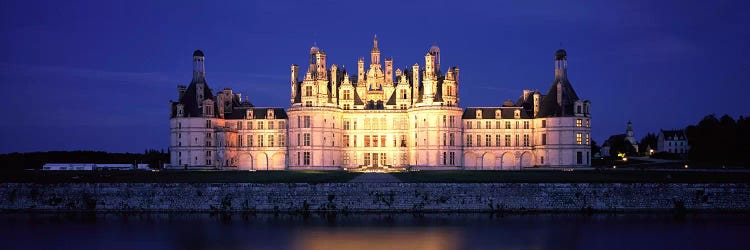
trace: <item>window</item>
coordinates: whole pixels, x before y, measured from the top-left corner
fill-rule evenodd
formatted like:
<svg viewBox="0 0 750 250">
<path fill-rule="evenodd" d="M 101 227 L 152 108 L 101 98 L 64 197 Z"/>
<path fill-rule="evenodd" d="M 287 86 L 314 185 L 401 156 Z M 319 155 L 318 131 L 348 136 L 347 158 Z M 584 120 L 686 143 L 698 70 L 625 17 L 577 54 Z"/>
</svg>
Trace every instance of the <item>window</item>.
<svg viewBox="0 0 750 250">
<path fill-rule="evenodd" d="M 472 136 L 467 134 L 466 137 L 466 145 L 467 147 L 471 147 L 472 145 Z"/>
<path fill-rule="evenodd" d="M 349 153 L 345 153 L 343 156 L 343 163 L 344 165 L 348 165 L 349 163 Z"/>
<path fill-rule="evenodd" d="M 576 152 L 577 165 L 578 164 L 583 164 L 582 156 L 582 152 Z"/>
<path fill-rule="evenodd" d="M 591 125 L 591 123 L 589 119 L 586 119 L 587 127 L 590 127 Z"/>
<path fill-rule="evenodd" d="M 306 101 L 305 104 L 305 106 L 310 107 L 312 106 L 312 101 Z"/>
<path fill-rule="evenodd" d="M 541 122 L 541 126 L 542 128 L 546 128 L 546 120 L 542 120 Z"/>
<path fill-rule="evenodd" d="M 304 116 L 304 128 L 310 128 L 311 119 L 310 116 Z"/>
<path fill-rule="evenodd" d="M 247 129 L 252 130 L 253 128 L 253 122 L 248 121 L 247 124 Z"/>
<path fill-rule="evenodd" d="M 528 129 L 530 128 L 529 121 L 524 121 L 523 123 L 523 127 L 524 129 Z"/>
<path fill-rule="evenodd" d="M 485 124 L 485 129 L 491 129 L 491 123 L 490 121 L 486 121 Z"/>
<path fill-rule="evenodd" d="M 480 121 L 476 121 L 476 127 L 477 129 L 481 129 L 481 125 Z"/>
<path fill-rule="evenodd" d="M 450 152 L 449 155 L 449 164 L 451 165 L 455 165 L 455 152 Z"/>
<path fill-rule="evenodd" d="M 304 144 L 302 145 L 306 146 L 310 146 L 311 134 L 309 133 L 305 133 L 303 134 Z"/>
<path fill-rule="evenodd" d="M 467 121 L 466 124 L 466 128 L 468 129 L 472 129 L 472 123 L 471 121 Z"/>
<path fill-rule="evenodd" d="M 443 140 L 442 145 L 445 146 L 447 145 L 447 137 L 446 133 L 443 133 L 442 136 Z"/>
<path fill-rule="evenodd" d="M 495 145 L 496 147 L 500 147 L 501 145 L 501 136 L 500 134 L 496 134 L 495 137 Z"/>
<path fill-rule="evenodd" d="M 511 145 L 511 135 L 505 135 L 505 145 L 506 147 L 510 147 Z"/>
<path fill-rule="evenodd" d="M 311 159 L 311 157 L 310 152 L 304 152 L 303 155 L 303 165 L 310 165 Z"/>
<path fill-rule="evenodd" d="M 286 146 L 285 135 L 281 134 L 280 136 L 279 134 L 279 146 L 282 147 Z"/>
<path fill-rule="evenodd" d="M 272 121 L 268 121 L 268 129 L 274 129 L 274 122 Z"/>
<path fill-rule="evenodd" d="M 582 127 L 582 119 L 577 119 L 576 122 L 576 127 Z"/>
<path fill-rule="evenodd" d="M 286 129 L 285 122 L 286 121 L 279 121 L 278 124 L 278 128 L 281 129 Z"/>
<path fill-rule="evenodd" d="M 243 147 L 243 140 L 242 136 L 238 136 L 237 139 L 237 143 L 239 147 Z"/>
<path fill-rule="evenodd" d="M 450 116 L 450 127 L 453 128 L 454 126 L 455 118 L 454 116 Z"/>
<path fill-rule="evenodd" d="M 590 135 L 588 132 L 586 135 L 585 141 L 586 145 L 589 145 L 590 143 Z"/>
<path fill-rule="evenodd" d="M 544 162 L 544 156 L 541 156 L 540 158 L 540 162 L 543 166 Z"/>
<path fill-rule="evenodd" d="M 520 142 L 519 144 L 520 141 L 519 138 L 520 140 L 519 134 L 516 134 L 515 137 L 515 142 L 514 146 L 520 146 Z"/>
<path fill-rule="evenodd" d="M 446 117 L 447 116 L 443 115 L 442 120 L 443 127 L 446 127 L 447 123 Z"/>
<path fill-rule="evenodd" d="M 350 90 L 343 90 L 343 100 L 350 100 L 351 98 Z"/>
<path fill-rule="evenodd" d="M 546 134 L 542 134 L 541 137 L 542 135 L 541 140 L 541 145 L 546 145 L 547 143 L 547 138 Z"/>
<path fill-rule="evenodd" d="M 243 122 L 239 121 L 237 123 L 237 128 L 238 130 L 242 130 L 243 128 Z"/>
<path fill-rule="evenodd" d="M 312 86 L 306 86 L 305 91 L 305 96 L 312 96 L 312 88 L 313 90 Z"/>
<path fill-rule="evenodd" d="M 491 145 L 491 135 L 487 134 L 486 136 L 485 134 L 485 145 L 486 147 L 490 147 Z"/>
<path fill-rule="evenodd" d="M 246 138 L 247 142 L 247 146 L 249 147 L 253 147 L 253 136 L 251 135 L 247 135 Z"/>
<path fill-rule="evenodd" d="M 582 133 L 576 133 L 576 144 L 580 144 L 578 145 L 582 144 Z"/>
<path fill-rule="evenodd" d="M 357 130 L 357 121 L 355 121 L 357 120 L 353 121 L 353 130 Z"/>
<path fill-rule="evenodd" d="M 343 107 L 344 110 L 348 110 L 351 109 L 350 104 L 344 104 Z"/>
<path fill-rule="evenodd" d="M 447 152 L 442 152 L 442 158 L 441 156 L 442 165 L 447 165 Z"/>
<path fill-rule="evenodd" d="M 501 123 L 500 121 L 496 121 L 495 124 L 495 129 L 501 129 Z"/>
<path fill-rule="evenodd" d="M 365 135 L 364 138 L 364 147 L 370 147 L 370 137 L 369 135 Z"/>
<path fill-rule="evenodd" d="M 211 120 L 206 120 L 206 128 L 211 128 L 212 124 L 211 125 Z"/>
<path fill-rule="evenodd" d="M 407 99 L 407 94 L 406 89 L 401 89 L 400 91 L 400 95 L 402 99 Z"/>
<path fill-rule="evenodd" d="M 528 134 L 524 134 L 523 137 L 523 146 L 526 147 L 530 146 L 529 136 Z"/>
<path fill-rule="evenodd" d="M 364 164 L 362 165 L 369 166 L 370 164 L 370 155 L 369 153 L 365 153 L 364 156 Z"/>
<path fill-rule="evenodd" d="M 454 135 L 455 134 L 451 133 L 449 135 L 450 138 L 449 143 L 450 146 L 454 146 L 455 142 L 454 142 L 455 140 Z"/>
<path fill-rule="evenodd" d="M 353 146 L 356 147 L 357 147 L 357 135 L 354 135 L 353 138 Z"/>
<path fill-rule="evenodd" d="M 274 135 L 268 135 L 269 148 L 270 147 L 274 147 Z"/>
<path fill-rule="evenodd" d="M 386 137 L 385 135 L 381 135 L 380 137 L 381 147 L 386 147 Z"/>
<path fill-rule="evenodd" d="M 511 123 L 510 121 L 506 121 L 505 124 L 505 129 L 511 129 Z"/>
<path fill-rule="evenodd" d="M 264 122 L 262 121 L 258 121 L 258 129 L 263 130 L 264 128 Z"/>
<path fill-rule="evenodd" d="M 258 137 L 258 146 L 260 147 L 264 147 L 264 135 L 260 135 L 256 136 Z"/>
<path fill-rule="evenodd" d="M 343 142 L 344 147 L 348 147 L 350 146 L 349 141 L 349 135 L 343 135 L 343 139 L 344 143 Z"/>
<path fill-rule="evenodd" d="M 476 135 L 476 146 L 478 147 L 482 145 L 481 142 L 481 135 Z"/>
<path fill-rule="evenodd" d="M 344 130 L 350 130 L 350 122 L 349 120 L 345 120 L 344 123 Z"/>
<path fill-rule="evenodd" d="M 407 105 L 405 104 L 400 104 L 400 109 L 402 110 L 406 110 L 407 109 Z"/>
</svg>

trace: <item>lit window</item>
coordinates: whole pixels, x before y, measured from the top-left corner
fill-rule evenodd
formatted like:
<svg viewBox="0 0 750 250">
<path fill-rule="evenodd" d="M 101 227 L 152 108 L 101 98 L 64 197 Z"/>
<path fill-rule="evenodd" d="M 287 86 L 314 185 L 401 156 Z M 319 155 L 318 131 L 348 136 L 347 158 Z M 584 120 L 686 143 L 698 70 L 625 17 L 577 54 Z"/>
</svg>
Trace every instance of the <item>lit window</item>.
<svg viewBox="0 0 750 250">
<path fill-rule="evenodd" d="M 580 145 L 581 143 L 582 145 L 582 133 L 577 133 L 576 136 L 576 143 Z"/>
<path fill-rule="evenodd" d="M 582 119 L 577 119 L 576 122 L 576 127 L 582 127 Z"/>
</svg>

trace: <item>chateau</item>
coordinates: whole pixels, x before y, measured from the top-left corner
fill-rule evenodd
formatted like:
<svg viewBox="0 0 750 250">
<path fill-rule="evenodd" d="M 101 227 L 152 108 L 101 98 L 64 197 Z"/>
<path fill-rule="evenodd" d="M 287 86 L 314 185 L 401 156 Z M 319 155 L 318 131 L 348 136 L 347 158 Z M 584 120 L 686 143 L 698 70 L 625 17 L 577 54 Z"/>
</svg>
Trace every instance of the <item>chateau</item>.
<svg viewBox="0 0 750 250">
<path fill-rule="evenodd" d="M 404 69 L 394 69 L 394 59 L 381 60 L 381 52 L 375 36 L 367 69 L 364 58 L 358 58 L 356 77 L 336 64 L 328 65 L 325 51 L 315 46 L 309 50 L 309 65 L 302 75 L 298 65 L 292 63 L 290 71 L 290 108 L 272 107 L 257 107 L 228 88 L 214 94 L 206 82 L 203 51 L 198 50 L 193 53 L 193 78 L 188 86 L 178 86 L 178 100 L 170 103 L 170 168 L 195 169 L 287 170 L 304 169 L 359 169 L 363 168 L 416 169 L 516 170 L 534 167 L 557 168 L 590 166 L 590 101 L 579 99 L 567 77 L 567 55 L 565 50 L 557 50 L 554 57 L 554 80 L 546 94 L 526 89 L 516 102 L 506 101 L 499 106 L 460 108 L 460 72 L 458 67 L 441 68 L 440 49 L 433 45 L 424 56 L 424 65 L 415 64 Z"/>
</svg>

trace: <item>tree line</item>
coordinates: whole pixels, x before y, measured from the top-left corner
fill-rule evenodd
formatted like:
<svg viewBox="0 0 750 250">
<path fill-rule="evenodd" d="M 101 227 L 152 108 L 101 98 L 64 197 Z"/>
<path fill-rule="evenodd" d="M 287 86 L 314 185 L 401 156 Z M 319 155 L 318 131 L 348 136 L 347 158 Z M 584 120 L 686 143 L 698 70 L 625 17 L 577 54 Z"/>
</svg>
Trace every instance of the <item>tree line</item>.
<svg viewBox="0 0 750 250">
<path fill-rule="evenodd" d="M 686 134 L 689 144 L 689 160 L 692 162 L 710 164 L 717 167 L 727 166 L 737 166 L 750 167 L 750 118 L 741 116 L 736 121 L 730 116 L 725 114 L 719 118 L 712 114 L 704 117 L 698 124 L 686 127 Z"/>
<path fill-rule="evenodd" d="M 44 164 L 49 163 L 98 163 L 102 164 L 106 163 L 115 164 L 148 164 L 153 168 L 161 168 L 163 163 L 168 163 L 170 155 L 162 150 L 149 149 L 144 151 L 144 153 L 112 153 L 101 151 L 58 151 L 38 152 L 18 153 L 0 154 L 0 167 L 5 170 L 41 169 Z"/>
</svg>

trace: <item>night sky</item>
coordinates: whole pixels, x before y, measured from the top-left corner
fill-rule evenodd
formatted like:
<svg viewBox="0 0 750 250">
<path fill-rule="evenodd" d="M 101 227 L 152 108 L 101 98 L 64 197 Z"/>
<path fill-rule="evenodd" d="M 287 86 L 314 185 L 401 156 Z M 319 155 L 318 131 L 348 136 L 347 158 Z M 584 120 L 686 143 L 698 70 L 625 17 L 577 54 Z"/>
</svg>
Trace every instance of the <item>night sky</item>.
<svg viewBox="0 0 750 250">
<path fill-rule="evenodd" d="M 442 67 L 460 66 L 460 106 L 497 106 L 507 99 L 517 100 L 523 89 L 538 89 L 545 94 L 553 82 L 553 52 L 563 46 L 568 52 L 569 79 L 579 96 L 592 102 L 592 128 L 594 140 L 601 144 L 608 135 L 624 132 L 627 121 L 632 119 L 637 139 L 650 132 L 695 124 L 706 114 L 750 115 L 747 97 L 750 90 L 750 3 L 746 1 L 585 1 L 516 1 L 431 1 L 422 4 L 415 1 L 252 1 L 191 3 L 187 1 L 7 1 L 0 2 L 0 84 L 2 97 L 0 131 L 0 153 L 57 150 L 100 150 L 118 152 L 141 152 L 148 148 L 167 149 L 169 141 L 169 100 L 177 97 L 176 85 L 190 83 L 192 52 L 201 48 L 206 54 L 207 83 L 215 90 L 228 86 L 248 96 L 256 106 L 289 106 L 289 64 L 298 64 L 305 72 L 309 49 L 315 43 L 328 54 L 328 61 L 356 72 L 357 57 L 369 58 L 373 34 L 378 35 L 382 58 L 393 57 L 395 66 L 402 69 L 415 63 L 424 64 L 424 55 L 433 43 L 441 48 Z"/>
</svg>

